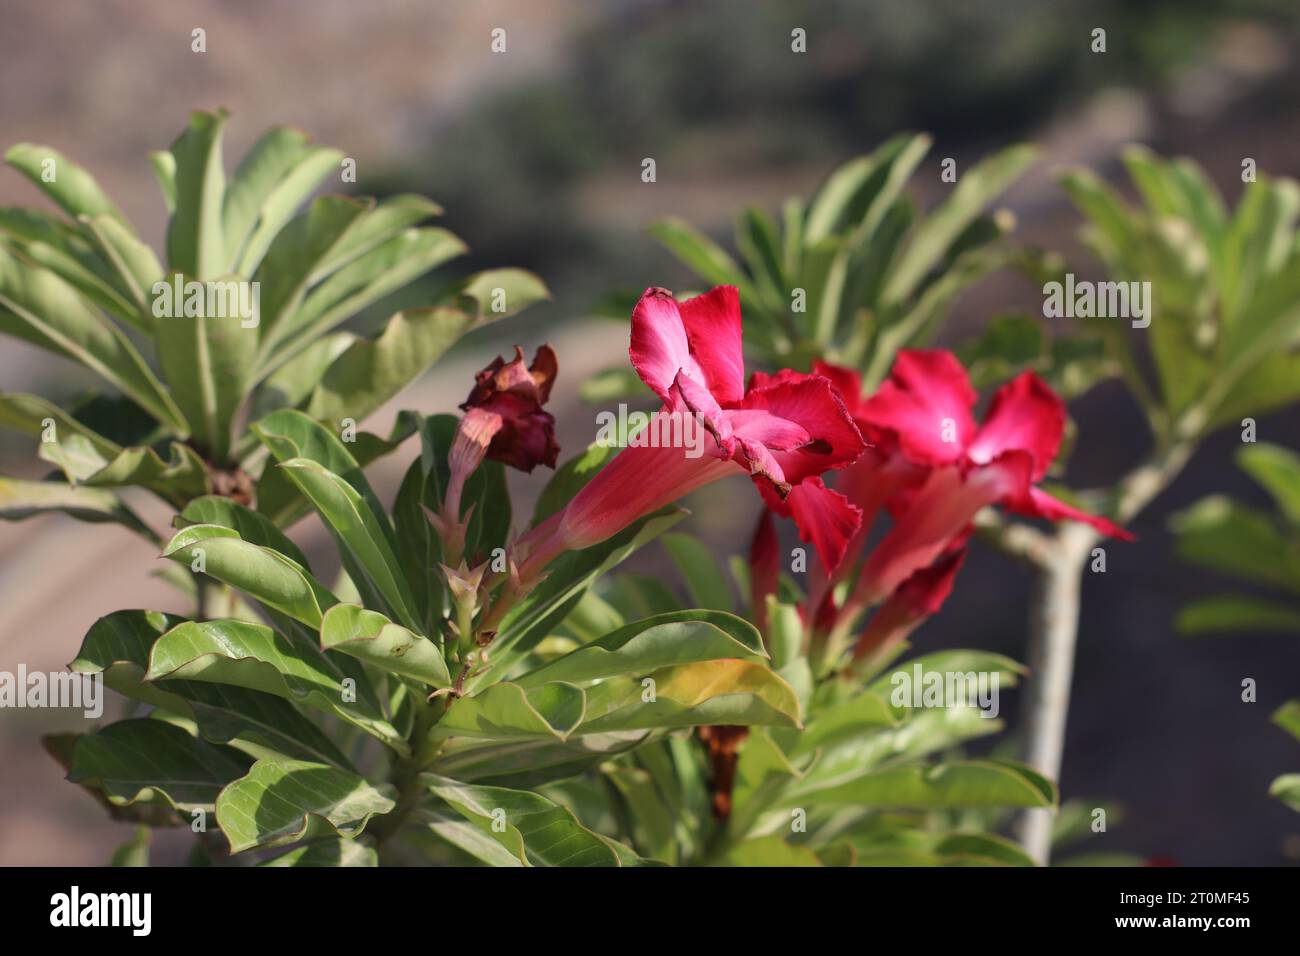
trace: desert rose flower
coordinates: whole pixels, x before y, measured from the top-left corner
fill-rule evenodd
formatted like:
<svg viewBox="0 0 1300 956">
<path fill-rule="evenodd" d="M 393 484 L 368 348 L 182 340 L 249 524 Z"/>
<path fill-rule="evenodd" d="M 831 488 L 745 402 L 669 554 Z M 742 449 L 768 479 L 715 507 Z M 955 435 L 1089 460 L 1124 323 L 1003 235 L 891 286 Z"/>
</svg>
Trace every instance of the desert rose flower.
<svg viewBox="0 0 1300 956">
<path fill-rule="evenodd" d="M 559 449 L 555 437 L 553 416 L 543 410 L 558 370 L 556 355 L 548 344 L 537 349 L 532 365 L 526 367 L 522 349 L 516 345 L 516 357 L 508 363 L 500 356 L 475 376 L 475 385 L 461 408 L 465 413 L 458 426 L 448 455 L 449 481 L 440 513 L 426 512 L 442 539 L 444 552 L 452 566 L 459 562 L 469 516 L 460 514 L 465 483 L 486 457 L 529 473 L 538 463 L 554 468 Z"/>
<path fill-rule="evenodd" d="M 830 547 L 822 559 L 834 564 L 834 547 L 842 545 L 857 527 L 857 508 L 813 478 L 855 460 L 866 445 L 830 381 L 817 376 L 800 376 L 770 384 L 745 386 L 741 318 L 737 290 L 723 285 L 679 304 L 668 290 L 652 287 L 643 294 L 633 312 L 630 351 L 633 369 L 664 403 L 649 426 L 664 435 L 659 418 L 688 415 L 709 433 L 702 451 L 656 443 L 631 445 L 619 452 L 565 508 L 525 535 L 518 543 L 521 576 L 529 579 L 561 552 L 590 547 L 618 533 L 638 519 L 720 478 L 743 472 L 782 502 L 799 490 L 801 532 L 811 536 L 815 527 L 820 547 Z M 836 542 L 823 533 L 824 528 L 838 529 L 845 541 Z"/>
<path fill-rule="evenodd" d="M 1026 371 L 997 390 L 982 424 L 977 424 L 971 412 L 978 398 L 961 363 L 949 352 L 941 350 L 900 351 L 889 379 L 856 409 L 858 419 L 875 435 L 894 445 L 904 464 L 928 469 L 920 484 L 909 479 L 898 492 L 900 502 L 895 504 L 895 525 L 868 557 L 854 596 L 870 605 L 884 599 L 916 571 L 933 563 L 986 505 L 999 504 L 1012 512 L 1054 520 L 1073 520 L 1087 523 L 1103 534 L 1131 541 L 1132 536 L 1109 520 L 1078 510 L 1037 487 L 1059 450 L 1066 415 L 1063 401 L 1035 373 Z"/>
<path fill-rule="evenodd" d="M 538 463 L 554 469 L 559 448 L 556 442 L 553 416 L 541 408 L 548 400 L 559 367 L 553 348 L 544 344 L 537 349 L 531 366 L 526 366 L 522 349 L 517 346 L 515 358 L 507 363 L 500 355 L 488 367 L 477 373 L 475 385 L 461 409 L 468 412 L 477 409 L 496 418 L 497 423 L 485 456 L 525 472 L 531 472 Z"/>
<path fill-rule="evenodd" d="M 900 585 L 874 613 L 856 644 L 853 656 L 855 661 L 886 654 L 909 636 L 912 631 L 926 619 L 939 611 L 951 592 L 957 573 L 965 559 L 967 549 L 963 546 L 947 552 L 930 565 L 915 572 Z"/>
</svg>

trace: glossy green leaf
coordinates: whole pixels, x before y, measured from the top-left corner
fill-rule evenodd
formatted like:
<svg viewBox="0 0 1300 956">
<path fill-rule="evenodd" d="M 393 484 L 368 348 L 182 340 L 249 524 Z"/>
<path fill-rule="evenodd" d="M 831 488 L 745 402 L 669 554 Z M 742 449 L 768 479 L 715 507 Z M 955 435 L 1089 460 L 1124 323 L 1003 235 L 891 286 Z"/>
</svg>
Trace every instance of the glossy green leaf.
<svg viewBox="0 0 1300 956">
<path fill-rule="evenodd" d="M 351 839 L 337 839 L 324 838 L 310 840 L 279 855 L 257 864 L 262 867 L 378 867 L 378 856 L 374 848 Z"/>
<path fill-rule="evenodd" d="M 490 686 L 478 693 L 455 700 L 433 730 L 434 737 L 462 736 L 506 740 L 537 738 L 563 740 L 582 722 L 585 709 L 585 694 L 573 684 L 556 682 L 525 688 L 515 683 L 501 682 Z"/>
<path fill-rule="evenodd" d="M 373 786 L 354 773 L 335 767 L 304 761 L 276 761 L 263 759 L 256 762 L 246 774 L 228 785 L 215 800 L 217 821 L 229 841 L 232 854 L 259 846 L 277 845 L 298 839 L 307 833 L 310 822 L 319 818 L 343 836 L 354 837 L 360 834 L 373 816 L 387 813 L 395 807 L 390 785 Z"/>
<path fill-rule="evenodd" d="M 145 681 L 150 652 L 156 639 L 183 622 L 184 618 L 157 612 L 126 609 L 100 618 L 88 631 L 76 659 L 68 667 L 77 674 L 102 674 L 105 685 L 114 691 L 194 721 L 203 739 L 215 743 L 228 743 L 257 757 L 277 754 L 349 767 L 348 761 L 318 728 L 283 698 L 241 687 L 195 681 L 173 680 Z"/>
<path fill-rule="evenodd" d="M 640 677 L 610 677 L 586 690 L 586 716 L 578 733 L 586 733 L 712 725 L 800 726 L 800 705 L 794 690 L 764 664 L 735 659 L 723 659 L 671 666 Z"/>
<path fill-rule="evenodd" d="M 344 673 L 316 649 L 290 642 L 286 637 L 262 625 L 233 620 L 182 623 L 159 638 L 153 646 L 145 679 L 153 682 L 181 678 L 236 686 L 268 693 L 333 713 L 370 733 L 400 752 L 407 750 L 404 739 L 385 718 L 369 686 L 359 682 L 355 688 L 344 687 Z"/>
<path fill-rule="evenodd" d="M 432 687 L 442 688 L 451 686 L 451 677 L 441 650 L 433 641 L 391 622 L 381 614 L 352 604 L 337 604 L 326 613 L 320 627 L 322 648 L 345 653 L 390 672 L 414 679 Z"/>
<path fill-rule="evenodd" d="M 248 760 L 235 751 L 198 740 L 180 728 L 159 720 L 131 719 L 109 724 L 95 733 L 81 735 L 77 741 L 68 780 L 101 790 L 116 805 L 161 800 L 171 807 L 185 811 L 213 807 L 223 786 L 246 772 Z"/>
<path fill-rule="evenodd" d="M 391 529 L 386 515 L 378 518 L 363 497 L 348 481 L 311 460 L 299 458 L 280 463 L 289 478 L 312 503 L 335 538 L 341 550 L 348 552 L 366 576 L 378 590 L 398 621 L 405 626 L 418 629 L 421 625 L 415 612 L 415 604 L 395 552 Z"/>
<path fill-rule="evenodd" d="M 242 591 L 250 597 L 301 622 L 314 630 L 320 628 L 324 612 L 336 603 L 335 597 L 297 562 L 272 548 L 244 541 L 234 529 L 212 524 L 197 524 L 181 529 L 166 547 L 162 555 L 193 570 L 201 559 L 203 572 Z"/>
<path fill-rule="evenodd" d="M 544 866 L 619 866 L 621 860 L 610 841 L 583 827 L 571 811 L 536 794 L 503 788 L 468 785 L 426 773 L 421 778 L 431 793 L 502 846 L 519 865 Z"/>
<path fill-rule="evenodd" d="M 527 688 L 553 681 L 579 683 L 624 675 L 643 676 L 666 667 L 709 660 L 766 657 L 758 631 L 746 621 L 727 613 L 703 610 L 687 610 L 668 613 L 627 624 L 517 678 L 516 683 Z"/>
</svg>

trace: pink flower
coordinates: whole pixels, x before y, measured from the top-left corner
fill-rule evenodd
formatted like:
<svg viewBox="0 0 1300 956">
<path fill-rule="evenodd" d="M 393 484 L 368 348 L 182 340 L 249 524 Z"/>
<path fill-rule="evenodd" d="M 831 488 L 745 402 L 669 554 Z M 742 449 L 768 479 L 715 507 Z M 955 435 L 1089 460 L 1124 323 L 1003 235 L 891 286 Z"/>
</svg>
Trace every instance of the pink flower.
<svg viewBox="0 0 1300 956">
<path fill-rule="evenodd" d="M 856 661 L 871 655 L 884 655 L 908 637 L 912 631 L 926 619 L 939 611 L 950 594 L 958 571 L 964 561 L 967 552 L 965 547 L 961 546 L 944 554 L 931 565 L 916 571 L 902 583 L 872 615 L 868 624 L 857 642 L 853 656 Z"/>
<path fill-rule="evenodd" d="M 866 462 L 860 467 L 878 478 L 892 468 L 901 478 L 889 506 L 895 515 L 895 525 L 867 559 L 856 596 L 871 603 L 884 599 L 914 572 L 935 562 L 984 506 L 1000 504 L 1012 512 L 1054 520 L 1072 520 L 1086 522 L 1103 534 L 1131 541 L 1133 536 L 1107 519 L 1080 511 L 1035 486 L 1046 474 L 1059 448 L 1065 424 L 1065 404 L 1035 373 L 1026 371 L 997 390 L 981 425 L 971 413 L 978 398 L 961 363 L 948 351 L 900 351 L 888 381 L 854 409 L 854 416 L 882 450 L 895 452 Z M 872 485 L 871 474 L 849 475 L 858 484 Z"/>
<path fill-rule="evenodd" d="M 740 304 L 735 287 L 721 286 L 679 304 L 667 290 L 652 287 L 644 293 L 633 312 L 629 357 L 639 376 L 664 402 L 656 417 L 688 415 L 709 433 L 703 453 L 693 458 L 689 448 L 642 445 L 626 447 L 579 492 L 567 507 L 520 539 L 521 574 L 528 578 L 561 552 L 589 547 L 614 535 L 642 517 L 713 481 L 743 471 L 779 502 L 788 502 L 806 540 L 813 540 L 826 561 L 832 564 L 857 526 L 857 509 L 816 479 L 824 472 L 852 462 L 866 446 L 832 384 L 822 377 L 793 375 L 773 383 L 745 385 Z"/>
</svg>

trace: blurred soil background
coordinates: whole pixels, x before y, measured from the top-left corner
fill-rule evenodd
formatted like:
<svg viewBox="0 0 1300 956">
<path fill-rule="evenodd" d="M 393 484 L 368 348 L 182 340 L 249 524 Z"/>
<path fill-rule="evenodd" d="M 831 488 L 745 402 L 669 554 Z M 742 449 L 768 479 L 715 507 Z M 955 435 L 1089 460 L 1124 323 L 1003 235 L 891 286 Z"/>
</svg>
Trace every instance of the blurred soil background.
<svg viewBox="0 0 1300 956">
<path fill-rule="evenodd" d="M 293 123 L 357 160 L 360 194 L 414 190 L 433 196 L 473 251 L 464 268 L 511 264 L 535 269 L 552 285 L 554 301 L 474 336 L 365 426 L 382 432 L 399 407 L 450 412 L 495 352 L 552 341 L 562 367 L 553 407 L 567 453 L 593 440 L 596 409 L 580 402 L 576 387 L 591 373 L 626 361 L 626 324 L 587 318 L 594 304 L 613 289 L 690 288 L 687 274 L 644 231 L 656 217 L 680 214 L 730 245 L 730 218 L 750 201 L 772 208 L 787 195 L 809 193 L 832 168 L 905 128 L 933 132 L 936 144 L 913 185 L 926 206 L 943 198 L 939 159 L 955 157 L 959 173 L 1001 144 L 1032 139 L 1044 151 L 1040 163 L 1005 196 L 1023 241 L 1066 251 L 1079 274 L 1095 271 L 1075 239 L 1078 221 L 1051 177 L 1062 165 L 1087 164 L 1119 182 L 1118 148 L 1132 142 L 1196 158 L 1235 202 L 1244 156 L 1271 174 L 1300 175 L 1300 9 L 1293 0 L 735 0 L 607 0 L 208 2 L 153 0 L 43 3 L 0 0 L 0 144 L 46 142 L 88 167 L 149 240 L 160 246 L 166 220 L 146 155 L 171 143 L 192 108 L 229 107 L 228 166 L 269 124 Z M 1195 865 L 1291 863 L 1300 858 L 1300 819 L 1266 794 L 1270 779 L 1300 765 L 1300 752 L 1267 718 L 1281 700 L 1300 695 L 1300 644 L 1285 637 L 1178 638 L 1170 622 L 1182 602 L 1224 583 L 1174 561 L 1164 526 L 1169 513 L 1214 490 L 1264 505 L 1265 498 L 1231 463 L 1238 435 L 1220 434 L 1136 527 L 1137 544 L 1108 546 L 1108 573 L 1088 577 L 1062 788 L 1065 797 L 1123 804 L 1125 814 L 1085 848 Z M 0 671 L 62 669 L 95 619 L 121 607 L 184 610 L 176 594 L 151 575 L 159 558 L 127 531 L 54 517 L 0 526 Z M 0 864 L 99 865 L 128 837 L 41 751 L 38 734 L 82 724 L 79 713 L 0 711 Z M 975 645 L 1023 658 L 1026 574 L 987 552 L 966 564 L 947 608 L 914 636 L 919 650 Z M 1082 435 L 1068 475 L 1076 486 L 1111 480 L 1145 453 L 1149 439 L 1122 389 L 1105 385 L 1072 407 Z M 0 341 L 0 388 L 65 400 L 91 385 L 70 365 L 6 338 Z M 726 554 L 746 547 L 758 500 L 724 483 L 693 498 L 693 528 Z M 944 344 L 961 343 L 1001 310 L 1040 311 L 1042 293 L 1016 277 L 997 276 L 964 297 L 945 333 Z M 27 478 L 44 474 L 28 442 L 0 434 L 0 470 Z M 1292 410 L 1260 421 L 1260 439 L 1300 448 L 1300 417 Z M 292 534 L 326 568 L 333 550 L 320 525 L 306 520 Z M 403 449 L 375 468 L 373 481 L 389 501 L 411 452 Z M 0 169 L 0 204 L 42 204 L 27 182 Z M 546 477 L 512 475 L 521 513 Z M 416 287 L 363 319 L 368 328 L 423 294 Z M 159 840 L 156 862 L 183 860 L 184 834 Z M 1242 678 L 1258 680 L 1259 703 L 1240 702 Z M 640 182 L 642 158 L 656 158 L 657 183 Z M 654 547 L 633 566 L 667 571 Z M 807 30 L 807 54 L 790 52 L 793 28 Z M 507 52 L 490 52 L 491 30 L 506 29 Z M 1107 53 L 1090 52 L 1095 27 L 1107 30 Z M 207 53 L 191 52 L 191 30 L 206 30 Z M 158 506 L 145 514 L 160 529 L 171 517 Z M 1015 728 L 1015 695 L 1004 711 Z"/>
</svg>

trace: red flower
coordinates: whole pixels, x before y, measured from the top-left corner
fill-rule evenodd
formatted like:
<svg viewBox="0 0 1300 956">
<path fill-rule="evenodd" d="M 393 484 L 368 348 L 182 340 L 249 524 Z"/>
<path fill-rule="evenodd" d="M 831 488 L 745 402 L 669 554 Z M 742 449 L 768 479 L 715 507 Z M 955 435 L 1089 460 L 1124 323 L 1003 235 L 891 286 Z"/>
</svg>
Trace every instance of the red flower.
<svg viewBox="0 0 1300 956">
<path fill-rule="evenodd" d="M 885 654 L 903 640 L 928 617 L 938 612 L 950 594 L 957 574 L 966 556 L 966 548 L 962 546 L 944 554 L 933 564 L 917 571 L 904 581 L 874 613 L 856 644 L 854 659 L 859 660 L 871 654 Z"/>
<path fill-rule="evenodd" d="M 793 375 L 773 384 L 745 387 L 740 306 L 735 287 L 722 286 L 679 304 L 667 290 L 652 287 L 644 293 L 633 312 L 630 355 L 634 370 L 664 402 L 651 427 L 663 416 L 688 416 L 711 436 L 702 454 L 692 458 L 688 448 L 642 445 L 624 448 L 566 507 L 520 540 L 524 576 L 537 571 L 559 553 L 589 547 L 617 533 L 634 521 L 711 482 L 743 470 L 780 502 L 796 498 L 792 508 L 806 540 L 813 540 L 826 562 L 833 564 L 857 524 L 857 509 L 815 480 L 822 472 L 852 462 L 866 446 L 831 383 L 822 377 Z"/>
<path fill-rule="evenodd" d="M 849 498 L 857 503 L 865 492 L 864 509 L 886 504 L 895 515 L 895 525 L 867 559 L 858 596 L 870 604 L 883 599 L 915 572 L 932 564 L 965 531 L 979 509 L 997 503 L 1014 512 L 1047 519 L 1083 521 L 1104 534 L 1131 541 L 1132 536 L 1109 520 L 1080 511 L 1034 486 L 1045 476 L 1059 448 L 1065 424 L 1065 404 L 1035 373 L 1026 371 L 997 390 L 981 426 L 971 412 L 978 398 L 961 363 L 948 351 L 900 351 L 890 377 L 875 394 L 857 403 L 852 412 L 865 433 L 876 442 L 875 456 L 866 456 L 846 474 Z"/>
<path fill-rule="evenodd" d="M 467 411 L 478 409 L 496 418 L 485 425 L 492 435 L 485 456 L 528 473 L 540 462 L 554 469 L 559 448 L 555 438 L 554 417 L 541 409 L 547 401 L 558 370 L 556 355 L 549 345 L 543 345 L 537 350 L 531 367 L 525 367 L 523 350 L 516 345 L 516 357 L 508 363 L 500 356 L 476 375 L 476 383 L 461 409 Z"/>
</svg>

